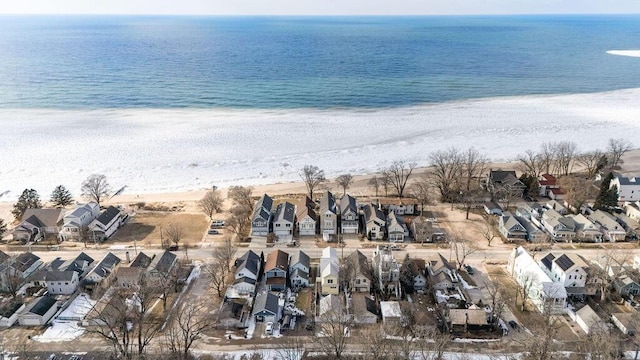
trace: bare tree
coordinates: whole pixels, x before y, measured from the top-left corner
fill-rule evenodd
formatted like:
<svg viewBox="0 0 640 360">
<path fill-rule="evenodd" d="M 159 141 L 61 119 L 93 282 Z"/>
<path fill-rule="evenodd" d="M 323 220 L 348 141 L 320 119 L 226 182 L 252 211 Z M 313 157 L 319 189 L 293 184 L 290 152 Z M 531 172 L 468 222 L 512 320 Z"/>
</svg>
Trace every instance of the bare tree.
<svg viewBox="0 0 640 360">
<path fill-rule="evenodd" d="M 620 337 L 613 333 L 607 325 L 598 322 L 589 328 L 589 332 L 586 338 L 580 345 L 580 352 L 584 354 L 586 359 L 595 360 L 616 360 L 625 358 L 621 353 L 620 344 L 621 341 Z"/>
<path fill-rule="evenodd" d="M 189 359 L 189 354 L 192 347 L 195 342 L 202 338 L 204 332 L 212 328 L 215 322 L 211 314 L 211 311 L 204 300 L 184 301 L 177 308 L 176 313 L 172 316 L 171 321 L 165 333 L 165 338 L 170 352 L 177 353 L 183 359 Z"/>
<path fill-rule="evenodd" d="M 529 175 L 537 179 L 540 176 L 544 166 L 541 155 L 532 150 L 528 150 L 523 154 L 518 156 L 519 166 L 520 170 L 524 173 Z"/>
<path fill-rule="evenodd" d="M 103 200 L 109 196 L 111 191 L 105 175 L 101 174 L 92 174 L 82 183 L 81 188 L 81 192 L 82 196 L 90 200 L 95 201 L 99 206 Z"/>
<path fill-rule="evenodd" d="M 436 151 L 430 155 L 431 165 L 431 170 L 430 175 L 433 186 L 439 190 L 442 201 L 450 202 L 454 202 L 458 195 L 461 175 L 463 158 L 459 150 L 452 147 L 445 151 Z"/>
<path fill-rule="evenodd" d="M 453 234 L 450 240 L 450 244 L 453 250 L 456 261 L 458 265 L 456 270 L 460 271 L 464 265 L 467 257 L 472 254 L 473 254 L 482 250 L 478 246 L 472 242 L 465 239 L 459 234 Z"/>
<path fill-rule="evenodd" d="M 591 199 L 595 199 L 598 193 L 598 189 L 594 187 L 590 181 L 582 177 L 569 175 L 560 178 L 559 182 L 562 189 L 564 190 L 565 194 L 564 200 L 578 212 L 584 203 Z"/>
<path fill-rule="evenodd" d="M 551 174 L 552 170 L 551 169 L 553 165 L 554 161 L 554 155 L 555 151 L 554 151 L 552 143 L 543 143 L 541 146 L 541 150 L 539 156 L 540 168 L 545 172 L 543 173 Z"/>
<path fill-rule="evenodd" d="M 25 280 L 12 266 L 4 271 L 4 273 L 0 275 L 0 279 L 2 280 L 2 284 L 7 294 L 9 294 L 12 298 L 16 297 Z"/>
<path fill-rule="evenodd" d="M 336 178 L 336 182 L 343 190 L 343 195 L 345 195 L 348 188 L 350 187 L 354 180 L 352 175 L 350 174 L 345 174 L 341 175 Z"/>
<path fill-rule="evenodd" d="M 277 358 L 284 360 L 301 360 L 306 351 L 306 342 L 299 337 L 295 336 L 287 337 L 278 341 L 276 345 L 277 346 L 276 351 L 279 357 Z"/>
<path fill-rule="evenodd" d="M 537 322 L 534 331 L 534 335 L 526 337 L 524 341 L 525 353 L 525 359 L 546 360 L 552 360 L 558 357 L 558 342 L 556 338 L 558 330 L 562 325 L 561 320 L 552 314 L 552 301 L 548 301 L 544 303 L 542 314 L 542 320 Z"/>
<path fill-rule="evenodd" d="M 381 185 L 385 192 L 385 197 L 388 197 L 388 190 L 392 183 L 391 179 L 391 175 L 387 169 L 385 169 L 380 171 L 381 176 L 379 180 Z"/>
<path fill-rule="evenodd" d="M 425 175 L 423 175 L 418 177 L 417 181 L 414 181 L 409 188 L 411 196 L 413 196 L 420 203 L 421 207 L 421 215 L 424 211 L 424 207 L 429 204 L 430 204 L 432 199 L 430 179 Z"/>
<path fill-rule="evenodd" d="M 451 335 L 447 333 L 443 333 L 436 329 L 431 330 L 421 331 L 418 343 L 419 348 L 417 352 L 420 360 L 441 360 L 445 359 L 445 352 L 451 343 Z"/>
<path fill-rule="evenodd" d="M 166 228 L 164 234 L 167 236 L 168 240 L 172 242 L 177 246 L 181 240 L 184 234 L 184 228 L 183 226 L 176 223 L 170 223 Z"/>
<path fill-rule="evenodd" d="M 560 141 L 562 142 L 553 143 L 550 145 L 553 152 L 553 165 L 554 173 L 560 175 L 566 175 L 570 174 L 572 169 L 576 154 L 576 145 L 574 142 L 566 141 Z"/>
<path fill-rule="evenodd" d="M 326 181 L 324 171 L 313 165 L 305 165 L 299 174 L 306 186 L 308 192 L 309 198 L 313 199 L 314 190 L 320 185 Z"/>
<path fill-rule="evenodd" d="M 375 196 L 378 197 L 379 190 L 380 186 L 381 186 L 380 181 L 377 176 L 374 175 L 374 176 L 369 179 L 367 183 L 368 187 L 369 187 L 375 191 Z"/>
<path fill-rule="evenodd" d="M 586 152 L 577 156 L 576 161 L 583 168 L 586 173 L 588 179 L 593 179 L 599 170 L 603 168 L 606 164 L 606 160 L 605 155 L 602 151 L 598 150 Z"/>
<path fill-rule="evenodd" d="M 488 160 L 485 156 L 481 154 L 478 150 L 472 147 L 461 153 L 462 159 L 462 173 L 465 185 L 464 188 L 467 192 L 477 188 L 478 179 L 482 176 L 486 169 Z"/>
<path fill-rule="evenodd" d="M 313 342 L 317 345 L 320 350 L 328 356 L 335 359 L 342 359 L 344 354 L 347 350 L 349 342 L 350 330 L 351 323 L 342 311 L 337 309 L 335 310 L 330 310 L 323 314 L 323 321 L 317 323 L 319 326 L 318 336 L 312 337 Z"/>
<path fill-rule="evenodd" d="M 484 282 L 484 288 L 489 300 L 489 305 L 491 309 L 490 313 L 493 327 L 497 329 L 499 325 L 498 319 L 502 317 L 504 312 L 507 307 L 507 302 L 509 298 L 505 291 L 498 285 L 492 282 Z"/>
<path fill-rule="evenodd" d="M 631 142 L 623 138 L 619 138 L 615 139 L 609 139 L 608 148 L 609 156 L 610 160 L 609 165 L 613 168 L 619 167 L 622 162 L 622 156 L 626 153 L 631 150 L 633 146 Z"/>
<path fill-rule="evenodd" d="M 531 273 L 528 272 L 518 275 L 517 284 L 517 295 L 515 298 L 515 302 L 517 306 L 517 302 L 518 296 L 522 299 L 521 307 L 521 311 L 526 311 L 526 303 L 529 298 L 532 289 L 535 283 L 535 275 Z"/>
<path fill-rule="evenodd" d="M 230 239 L 226 239 L 224 244 L 215 248 L 212 254 L 213 261 L 205 269 L 211 279 L 211 285 L 220 298 L 224 295 L 224 290 L 227 284 L 227 280 L 231 273 L 231 262 L 235 256 L 236 250 L 235 246 L 231 243 Z"/>
<path fill-rule="evenodd" d="M 409 163 L 399 160 L 393 162 L 387 170 L 390 177 L 391 184 L 395 189 L 399 197 L 402 198 L 409 179 L 417 165 L 417 164 L 413 162 Z"/>
<path fill-rule="evenodd" d="M 231 232 L 238 236 L 241 239 L 248 235 L 251 223 L 251 219 L 254 202 L 251 196 L 254 189 L 250 187 L 234 186 L 229 189 L 228 196 L 232 201 L 232 205 L 229 216 L 226 220 L 226 228 Z"/>
<path fill-rule="evenodd" d="M 198 203 L 198 206 L 203 213 L 208 216 L 213 221 L 213 215 L 222 211 L 223 200 L 218 190 L 209 190 L 204 196 Z"/>
<path fill-rule="evenodd" d="M 361 344 L 363 349 L 362 360 L 385 360 L 392 359 L 395 354 L 393 347 L 381 329 L 368 329 L 360 332 L 360 335 L 357 343 Z"/>
<path fill-rule="evenodd" d="M 629 252 L 625 252 L 613 249 L 608 249 L 602 254 L 597 256 L 593 262 L 593 266 L 589 266 L 588 270 L 587 283 L 588 287 L 596 288 L 600 295 L 600 302 L 610 298 L 613 287 L 613 283 L 626 271 L 623 265 L 629 260 L 630 256 Z"/>
<path fill-rule="evenodd" d="M 485 221 L 481 222 L 478 226 L 478 231 L 485 240 L 486 238 L 489 248 L 493 240 L 499 237 L 499 234 L 496 227 L 497 226 L 497 222 L 493 216 L 489 217 L 485 217 Z"/>
<path fill-rule="evenodd" d="M 240 206 L 245 208 L 252 209 L 254 205 L 254 201 L 252 197 L 253 189 L 252 187 L 237 186 L 233 186 L 229 188 L 227 196 L 232 202 L 234 206 Z"/>
<path fill-rule="evenodd" d="M 231 272 L 231 264 L 235 258 L 236 252 L 237 252 L 237 248 L 232 242 L 230 238 L 225 238 L 222 245 L 215 248 L 213 255 L 214 259 L 220 259 L 223 264 L 227 264 L 227 271 Z"/>
</svg>

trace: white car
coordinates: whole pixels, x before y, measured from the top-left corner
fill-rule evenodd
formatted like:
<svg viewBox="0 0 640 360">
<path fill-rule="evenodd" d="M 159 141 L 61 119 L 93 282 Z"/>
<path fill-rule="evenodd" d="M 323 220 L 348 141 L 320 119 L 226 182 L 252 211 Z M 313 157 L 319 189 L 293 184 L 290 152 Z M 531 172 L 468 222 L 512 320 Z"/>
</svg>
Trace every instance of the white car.
<svg viewBox="0 0 640 360">
<path fill-rule="evenodd" d="M 273 334 L 273 323 L 271 322 L 267 322 L 265 328 L 265 332 L 266 334 L 271 335 Z"/>
<path fill-rule="evenodd" d="M 224 227 L 225 223 L 223 220 L 212 220 L 210 227 L 211 229 L 215 228 Z"/>
</svg>

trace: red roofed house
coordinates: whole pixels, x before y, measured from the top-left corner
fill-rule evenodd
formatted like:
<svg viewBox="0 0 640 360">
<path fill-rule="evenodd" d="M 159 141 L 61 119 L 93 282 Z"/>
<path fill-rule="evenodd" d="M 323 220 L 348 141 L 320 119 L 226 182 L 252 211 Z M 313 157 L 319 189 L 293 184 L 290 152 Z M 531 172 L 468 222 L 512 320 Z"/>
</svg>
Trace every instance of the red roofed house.
<svg viewBox="0 0 640 360">
<path fill-rule="evenodd" d="M 558 189 L 559 187 L 557 180 L 555 177 L 549 174 L 543 174 L 538 177 L 539 184 L 539 195 L 542 196 L 550 196 L 549 193 L 551 189 Z"/>
</svg>

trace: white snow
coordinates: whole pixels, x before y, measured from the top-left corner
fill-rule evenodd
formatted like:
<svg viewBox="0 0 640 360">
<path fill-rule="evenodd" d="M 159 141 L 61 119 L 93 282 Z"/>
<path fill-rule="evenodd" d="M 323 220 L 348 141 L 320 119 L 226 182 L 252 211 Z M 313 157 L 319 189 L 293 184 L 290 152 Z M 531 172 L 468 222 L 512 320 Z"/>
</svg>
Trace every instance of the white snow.
<svg viewBox="0 0 640 360">
<path fill-rule="evenodd" d="M 92 173 L 104 173 L 113 189 L 127 185 L 127 193 L 173 192 L 232 185 L 250 185 L 299 180 L 298 170 L 309 163 L 319 166 L 329 178 L 342 173 L 362 174 L 374 172 L 398 159 L 416 162 L 420 165 L 428 165 L 430 152 L 452 146 L 474 147 L 495 160 L 510 160 L 527 149 L 537 149 L 541 142 L 579 139 L 579 150 L 605 149 L 609 138 L 624 137 L 633 141 L 640 137 L 640 89 L 628 89 L 604 93 L 496 98 L 378 109 L 110 109 L 84 110 L 18 109 L 0 109 L 0 151 L 3 155 L 2 175 L 0 179 L 0 200 L 15 200 L 25 187 L 34 188 L 42 194 L 49 194 L 56 185 L 65 184 L 75 195 L 79 195 L 81 182 Z M 92 144 L 92 149 L 109 149 L 109 151 L 86 151 L 86 144 Z M 335 146 L 326 146 L 329 138 Z"/>
<path fill-rule="evenodd" d="M 67 308 L 58 315 L 58 318 L 62 320 L 70 320 L 81 321 L 90 311 L 94 307 L 97 302 L 96 300 L 92 300 L 87 293 L 81 293 L 75 298 Z"/>
<path fill-rule="evenodd" d="M 459 276 L 460 281 L 462 284 L 464 289 L 470 290 L 471 289 L 476 289 L 477 287 L 469 285 L 464 279 L 462 276 Z"/>
<path fill-rule="evenodd" d="M 36 341 L 45 343 L 52 342 L 56 342 L 71 341 L 77 338 L 82 335 L 85 331 L 85 329 L 77 324 L 77 322 L 73 321 L 66 321 L 54 320 L 51 325 L 46 330 L 43 334 L 31 337 Z"/>
</svg>

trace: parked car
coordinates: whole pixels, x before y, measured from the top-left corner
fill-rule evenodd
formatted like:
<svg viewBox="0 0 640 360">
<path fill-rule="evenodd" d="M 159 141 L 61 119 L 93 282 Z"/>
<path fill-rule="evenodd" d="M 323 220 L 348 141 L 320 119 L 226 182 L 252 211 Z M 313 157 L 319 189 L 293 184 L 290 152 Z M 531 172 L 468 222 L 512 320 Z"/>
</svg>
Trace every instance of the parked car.
<svg viewBox="0 0 640 360">
<path fill-rule="evenodd" d="M 223 220 L 212 220 L 211 225 L 210 223 L 210 228 L 212 229 L 217 228 L 224 227 L 225 223 Z"/>
<path fill-rule="evenodd" d="M 509 322 L 508 320 L 508 324 L 509 324 L 511 328 L 516 329 L 518 329 L 518 325 L 514 320 L 510 320 Z"/>
<path fill-rule="evenodd" d="M 220 232 L 214 229 L 210 229 L 209 231 L 208 229 L 208 235 L 219 235 L 220 233 Z"/>
<path fill-rule="evenodd" d="M 473 275 L 474 273 L 474 272 L 473 268 L 469 265 L 465 264 L 464 267 L 466 271 L 469 275 Z"/>
<path fill-rule="evenodd" d="M 273 333 L 273 322 L 267 322 L 265 328 L 265 333 L 269 335 L 272 335 Z"/>
<path fill-rule="evenodd" d="M 313 319 L 309 318 L 306 321 L 305 325 L 305 329 L 308 330 L 313 330 L 314 328 L 314 324 Z"/>
</svg>

